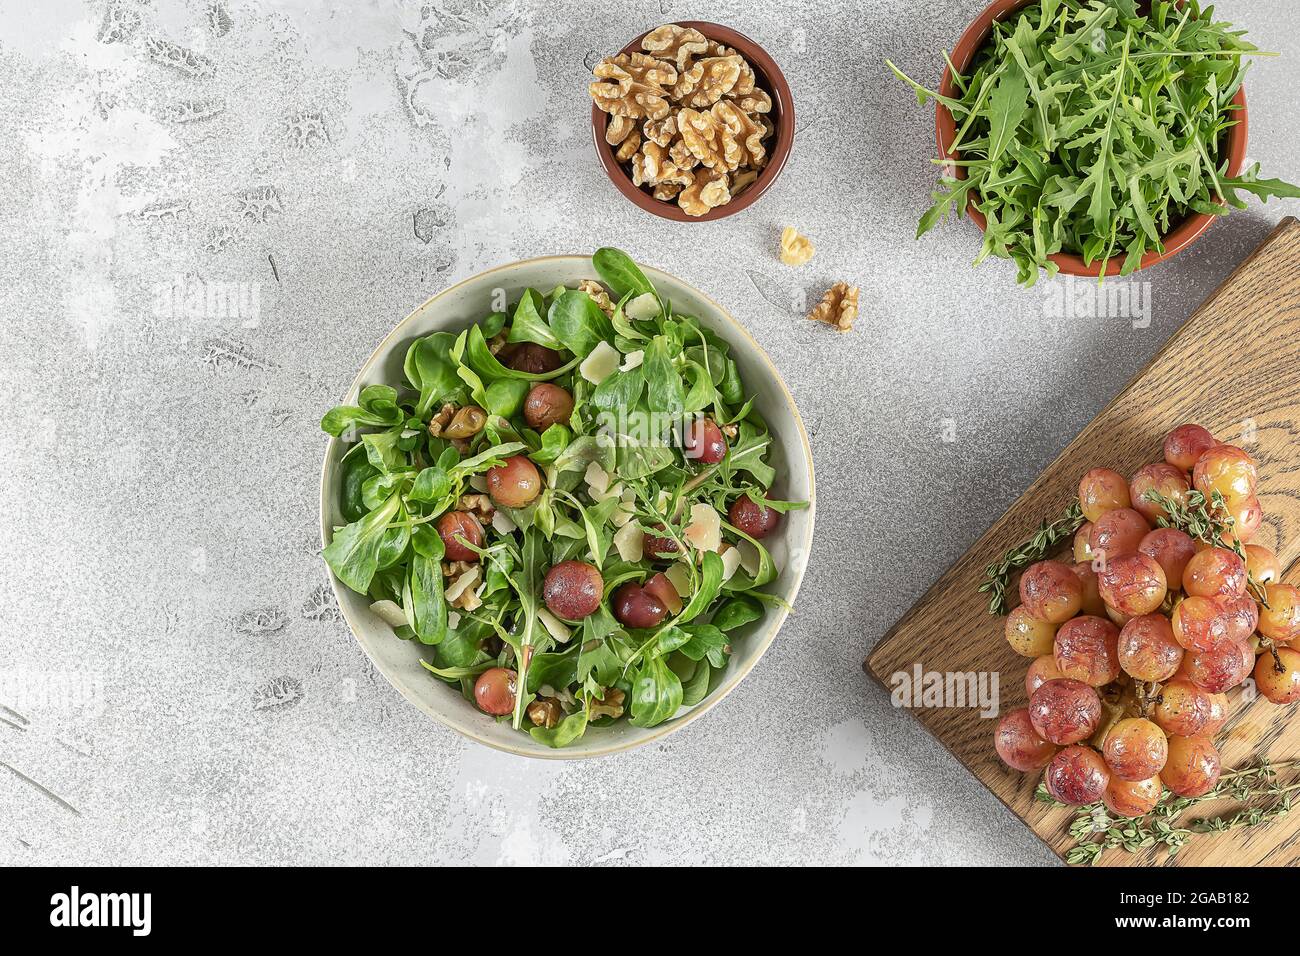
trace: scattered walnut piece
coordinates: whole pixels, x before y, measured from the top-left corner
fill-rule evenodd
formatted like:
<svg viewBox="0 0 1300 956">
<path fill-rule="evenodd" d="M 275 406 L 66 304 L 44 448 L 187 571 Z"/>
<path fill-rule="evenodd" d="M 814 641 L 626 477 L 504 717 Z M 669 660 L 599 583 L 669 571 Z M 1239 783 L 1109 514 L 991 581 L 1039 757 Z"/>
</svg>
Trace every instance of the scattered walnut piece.
<svg viewBox="0 0 1300 956">
<path fill-rule="evenodd" d="M 548 729 L 554 728 L 559 722 L 563 714 L 560 702 L 554 698 L 540 696 L 527 706 L 526 711 L 528 718 L 534 725 Z"/>
<path fill-rule="evenodd" d="M 603 700 L 597 700 L 593 698 L 590 702 L 590 719 L 597 719 L 604 716 L 617 718 L 622 716 L 625 695 L 622 690 L 615 688 L 605 688 Z"/>
<path fill-rule="evenodd" d="M 490 521 L 495 513 L 495 508 L 488 494 L 466 494 L 461 496 L 458 502 L 458 510 L 474 514 L 484 521 Z"/>
<path fill-rule="evenodd" d="M 800 266 L 808 262 L 814 255 L 815 249 L 812 243 L 792 226 L 785 226 L 782 232 L 780 240 L 780 258 L 783 263 L 790 266 Z"/>
<path fill-rule="evenodd" d="M 807 318 L 829 324 L 842 333 L 851 330 L 859 309 L 859 288 L 839 281 L 824 295 L 820 303 L 813 309 Z"/>
<path fill-rule="evenodd" d="M 429 421 L 428 430 L 431 436 L 447 439 L 462 455 L 468 448 L 470 439 L 485 427 L 487 416 L 483 409 L 473 405 L 468 405 L 457 409 L 455 405 L 449 403 L 443 405 L 437 414 Z"/>
<path fill-rule="evenodd" d="M 766 115 L 772 108 L 771 96 L 759 87 L 755 70 L 737 50 L 710 39 L 695 29 L 669 23 L 654 29 L 642 39 L 642 51 L 605 58 L 596 65 L 590 91 L 598 108 L 610 114 L 604 134 L 618 162 L 628 164 L 634 185 L 647 189 L 660 201 L 674 201 L 691 216 L 699 216 L 728 202 L 755 181 L 769 159 L 769 140 L 776 128 Z"/>
<path fill-rule="evenodd" d="M 590 279 L 585 279 L 578 282 L 577 289 L 588 294 L 596 303 L 605 314 L 612 317 L 615 310 L 615 306 L 605 288 L 597 281 Z"/>
</svg>

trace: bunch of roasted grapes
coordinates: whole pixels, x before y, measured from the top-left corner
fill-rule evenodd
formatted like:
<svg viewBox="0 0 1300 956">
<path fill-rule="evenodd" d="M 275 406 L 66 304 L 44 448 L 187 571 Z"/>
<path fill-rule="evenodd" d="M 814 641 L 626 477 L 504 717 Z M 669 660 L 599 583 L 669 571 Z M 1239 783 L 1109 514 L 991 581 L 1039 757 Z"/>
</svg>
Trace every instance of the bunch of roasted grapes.
<svg viewBox="0 0 1300 956">
<path fill-rule="evenodd" d="M 1030 705 L 1004 715 L 995 732 L 995 747 L 1004 763 L 1019 771 L 1044 770 L 1045 789 L 1059 802 L 1078 806 L 1101 800 L 1116 816 L 1139 817 L 1155 809 L 1164 788 L 1181 797 L 1201 796 L 1216 786 L 1222 768 L 1213 739 L 1229 720 L 1229 691 L 1253 676 L 1257 692 L 1278 705 L 1300 701 L 1300 590 L 1280 582 L 1279 560 L 1271 550 L 1250 542 L 1262 521 L 1255 462 L 1241 448 L 1218 442 L 1206 428 L 1188 423 L 1164 439 L 1164 461 L 1143 466 L 1128 480 L 1113 470 L 1097 467 L 1082 477 L 1078 498 L 1084 522 L 1075 534 L 1072 560 L 1044 560 L 1025 568 L 1018 585 L 1021 602 L 1006 618 L 1005 635 L 1015 652 L 1032 660 L 1025 683 Z"/>
</svg>

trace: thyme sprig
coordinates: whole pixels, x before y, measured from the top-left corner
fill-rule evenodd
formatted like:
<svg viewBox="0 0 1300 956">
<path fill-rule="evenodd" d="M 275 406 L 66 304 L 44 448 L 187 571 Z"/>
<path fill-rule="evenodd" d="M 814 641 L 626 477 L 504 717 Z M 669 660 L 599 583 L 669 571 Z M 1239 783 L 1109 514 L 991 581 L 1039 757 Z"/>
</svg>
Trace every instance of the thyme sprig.
<svg viewBox="0 0 1300 956">
<path fill-rule="evenodd" d="M 1143 495 L 1144 499 L 1162 507 L 1165 514 L 1157 519 L 1157 526 L 1174 528 L 1213 546 L 1233 550 L 1246 563 L 1247 557 L 1244 547 L 1239 540 L 1230 534 L 1235 524 L 1235 520 L 1222 494 L 1213 490 L 1209 499 L 1199 490 L 1192 490 L 1187 493 L 1185 502 L 1179 502 L 1153 489 Z M 1254 599 L 1264 608 L 1268 608 L 1265 587 L 1248 572 L 1248 587 Z"/>
<path fill-rule="evenodd" d="M 1119 849 L 1135 853 L 1158 846 L 1165 846 L 1169 857 L 1174 857 L 1196 835 L 1263 826 L 1282 818 L 1293 809 L 1300 782 L 1284 785 L 1277 780 L 1279 770 L 1300 764 L 1300 758 L 1276 763 L 1262 758 L 1256 764 L 1223 774 L 1214 788 L 1200 797 L 1177 797 L 1167 790 L 1154 810 L 1139 818 L 1113 817 L 1101 801 L 1076 808 L 1067 832 L 1075 844 L 1065 855 L 1066 862 L 1072 865 L 1096 865 L 1109 850 Z M 1230 798 L 1244 805 L 1230 813 L 1194 819 L 1181 826 L 1176 824 L 1189 809 L 1201 804 Z M 1035 800 L 1058 807 L 1065 807 L 1051 796 L 1041 783 L 1035 793 Z"/>
<path fill-rule="evenodd" d="M 989 614 L 1004 615 L 1008 611 L 1006 594 L 1010 584 L 1010 578 L 1014 572 L 1043 559 L 1053 552 L 1060 541 L 1074 534 L 1085 520 L 1078 500 L 1071 504 L 1062 517 L 1050 522 L 1045 520 L 1030 539 L 1006 551 L 1000 561 L 988 565 L 985 573 L 986 581 L 977 589 L 981 593 L 990 593 Z"/>
</svg>

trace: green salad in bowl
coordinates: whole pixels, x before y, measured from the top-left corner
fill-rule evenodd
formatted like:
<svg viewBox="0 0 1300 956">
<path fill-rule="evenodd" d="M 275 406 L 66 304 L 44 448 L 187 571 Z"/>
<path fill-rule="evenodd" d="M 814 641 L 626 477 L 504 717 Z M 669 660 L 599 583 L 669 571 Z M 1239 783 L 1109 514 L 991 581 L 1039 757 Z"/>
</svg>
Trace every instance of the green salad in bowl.
<svg viewBox="0 0 1300 956">
<path fill-rule="evenodd" d="M 323 555 L 334 575 L 400 638 L 418 646 L 427 681 L 445 683 L 485 715 L 553 749 L 573 745 L 593 728 L 621 724 L 650 729 L 701 703 L 719 684 L 738 638 L 787 602 L 769 587 L 781 572 L 769 546 L 807 501 L 785 500 L 773 490 L 783 484 L 770 456 L 774 439 L 727 340 L 708 322 L 679 310 L 622 251 L 603 247 L 589 261 L 597 277 L 546 289 L 526 287 L 513 296 L 497 286 L 481 302 L 481 318 L 464 328 L 421 335 L 405 346 L 400 380 L 368 384 L 323 417 L 322 428 L 342 443 L 332 469 L 332 514 Z"/>
</svg>

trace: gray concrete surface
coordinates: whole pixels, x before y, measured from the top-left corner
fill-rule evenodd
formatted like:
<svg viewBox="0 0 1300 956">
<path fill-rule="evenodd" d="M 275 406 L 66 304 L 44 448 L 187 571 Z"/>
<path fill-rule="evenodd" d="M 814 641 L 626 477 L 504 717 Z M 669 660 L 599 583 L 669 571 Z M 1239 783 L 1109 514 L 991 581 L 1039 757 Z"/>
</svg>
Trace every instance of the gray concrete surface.
<svg viewBox="0 0 1300 956">
<path fill-rule="evenodd" d="M 858 669 L 876 640 L 1127 380 L 1293 204 L 1258 206 L 1216 225 L 1191 252 L 1143 277 L 1153 310 L 1148 328 L 1118 316 L 1052 321 L 1044 289 L 1020 290 L 1005 263 L 970 270 L 978 235 L 963 221 L 915 243 L 914 224 L 931 186 L 932 117 L 881 66 L 886 55 L 925 78 L 981 0 L 853 3 L 308 2 L 8 0 L 0 5 L 0 397 L 5 414 L 0 551 L 0 863 L 920 863 L 1047 864 L 1051 855 Z M 756 672 L 706 720 L 644 751 L 572 765 L 525 762 L 468 743 L 415 712 L 374 672 L 331 607 L 317 550 L 316 484 L 324 440 L 316 425 L 378 339 L 413 306 L 451 282 L 503 261 L 615 244 L 698 285 L 745 322 L 781 367 L 814 434 L 820 498 L 817 545 L 796 613 Z M 792 160 L 777 187 L 750 211 L 718 224 L 678 227 L 635 210 L 603 178 L 589 141 L 585 65 L 641 30 L 674 17 L 723 21 L 762 41 L 786 69 L 800 117 Z M 1217 7 L 1282 57 L 1258 62 L 1250 77 L 1251 153 L 1274 175 L 1300 180 L 1291 134 L 1300 49 L 1291 2 L 1236 0 Z M 841 337 L 791 314 L 789 303 L 843 278 L 862 285 L 859 331 Z M 797 273 L 774 258 L 783 224 L 795 223 L 817 242 L 817 258 Z M 166 290 L 199 283 L 245 305 L 193 317 Z"/>
</svg>

